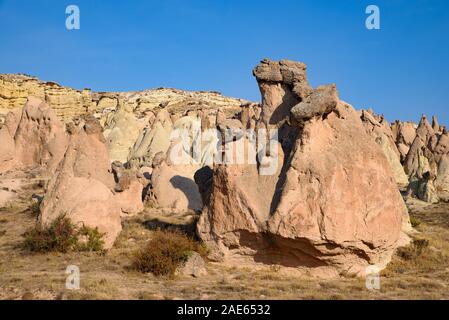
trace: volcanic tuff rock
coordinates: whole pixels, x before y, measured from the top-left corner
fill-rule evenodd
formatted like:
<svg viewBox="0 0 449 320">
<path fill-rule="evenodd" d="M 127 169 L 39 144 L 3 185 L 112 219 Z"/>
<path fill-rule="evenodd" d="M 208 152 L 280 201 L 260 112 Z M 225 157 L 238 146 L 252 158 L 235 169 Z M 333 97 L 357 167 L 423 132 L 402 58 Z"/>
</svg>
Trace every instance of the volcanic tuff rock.
<svg viewBox="0 0 449 320">
<path fill-rule="evenodd" d="M 44 82 L 34 77 L 25 75 L 5 74 L 0 74 L 0 125 L 4 120 L 5 115 L 13 109 L 22 107 L 29 96 L 34 96 L 48 103 L 54 110 L 59 118 L 65 122 L 69 122 L 75 117 L 86 113 L 95 114 L 99 117 L 104 113 L 111 112 L 121 106 L 142 114 L 148 111 L 163 108 L 172 114 L 182 112 L 188 108 L 192 110 L 207 108 L 216 109 L 224 109 L 230 114 L 238 111 L 241 104 L 248 102 L 245 100 L 226 97 L 217 92 L 197 91 L 192 92 L 167 88 L 161 88 L 141 91 L 121 92 L 93 92 L 89 89 L 78 90 L 62 86 L 54 82 Z"/>
<path fill-rule="evenodd" d="M 64 128 L 51 108 L 40 100 L 33 97 L 29 97 L 22 110 L 17 110 L 8 114 L 5 124 L 0 131 L 0 138 L 2 143 L 0 145 L 0 171 L 4 171 L 10 169 L 20 169 L 40 167 L 45 167 L 51 172 L 57 165 L 61 159 L 65 151 L 67 144 L 67 139 Z"/>
<path fill-rule="evenodd" d="M 61 214 L 65 214 L 75 223 L 80 223 L 93 228 L 97 227 L 101 233 L 105 233 L 105 247 L 110 249 L 121 230 L 120 209 L 115 203 L 111 189 L 115 185 L 113 177 L 109 172 L 110 164 L 102 133 L 95 129 L 98 127 L 91 118 L 86 121 L 81 121 L 79 125 L 71 128 L 69 146 L 55 174 L 48 184 L 46 193 L 40 207 L 39 224 L 47 225 Z"/>
<path fill-rule="evenodd" d="M 394 175 L 395 180 L 399 187 L 408 187 L 408 178 L 400 161 L 400 153 L 396 146 L 394 137 L 390 125 L 381 117 L 376 118 L 376 116 L 365 110 L 362 110 L 361 117 L 364 126 L 368 134 L 372 136 L 372 137 L 381 148 L 389 163 Z"/>
<path fill-rule="evenodd" d="M 395 182 L 390 166 L 383 152 L 366 132 L 360 117 L 352 107 L 340 101 L 333 86 L 321 87 L 312 92 L 305 79 L 305 64 L 263 61 L 254 71 L 262 92 L 262 121 L 276 127 L 288 117 L 297 117 L 302 123 L 291 150 L 284 146 L 271 161 L 279 161 L 277 173 L 267 176 L 260 176 L 260 164 L 225 164 L 215 166 L 210 199 L 200 219 L 197 227 L 199 236 L 213 248 L 211 258 L 218 260 L 275 263 L 291 267 L 306 266 L 314 268 L 326 266 L 335 268 L 341 273 L 360 274 L 368 264 L 376 264 L 382 267 L 388 262 L 393 251 L 404 239 L 401 229 L 404 221 L 408 221 L 408 214 Z M 294 94 L 292 86 L 297 88 Z"/>
<path fill-rule="evenodd" d="M 306 72 L 306 64 L 287 60 L 276 61 L 264 60 L 253 70 L 253 74 L 256 78 L 262 95 L 262 112 L 261 116 L 264 123 L 269 124 L 273 124 L 278 123 L 289 117 L 291 106 L 295 105 L 303 99 L 310 95 L 312 89 L 307 81 Z"/>
<path fill-rule="evenodd" d="M 431 125 L 424 116 L 418 127 L 410 122 L 395 122 L 390 126 L 386 120 L 370 111 L 357 112 L 349 105 L 340 100 L 334 84 L 313 89 L 307 81 L 306 64 L 285 60 L 277 61 L 263 60 L 253 71 L 262 95 L 262 104 L 224 97 L 216 92 L 191 92 L 164 88 L 132 92 L 102 92 L 80 91 L 21 75 L 0 75 L 0 171 L 41 168 L 54 173 L 41 206 L 40 223 L 47 224 L 64 212 L 75 222 L 98 228 L 106 234 L 106 247 L 111 247 L 121 229 L 120 215 L 140 212 L 143 208 L 142 197 L 164 211 L 203 210 L 197 227 L 198 235 L 211 247 L 211 258 L 236 263 L 273 263 L 291 267 L 325 268 L 329 274 L 341 273 L 360 274 L 368 264 L 385 265 L 396 247 L 408 241 L 402 231 L 410 228 L 407 210 L 396 186 L 408 184 L 411 195 L 430 202 L 449 198 L 449 134 L 434 116 Z M 278 129 L 278 139 L 260 150 L 254 149 L 254 143 L 273 134 L 262 129 Z M 242 145 L 245 151 L 243 155 L 236 152 Z M 213 162 L 223 154 L 223 163 Z M 68 123 L 65 131 L 61 121 Z"/>
</svg>

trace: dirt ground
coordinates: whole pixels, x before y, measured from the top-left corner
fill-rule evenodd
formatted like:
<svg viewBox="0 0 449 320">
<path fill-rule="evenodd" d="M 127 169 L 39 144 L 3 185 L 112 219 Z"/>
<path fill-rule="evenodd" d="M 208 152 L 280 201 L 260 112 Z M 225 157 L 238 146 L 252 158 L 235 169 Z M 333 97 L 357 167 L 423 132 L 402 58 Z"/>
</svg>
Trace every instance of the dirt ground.
<svg viewBox="0 0 449 320">
<path fill-rule="evenodd" d="M 398 250 L 388 268 L 381 273 L 380 290 L 367 290 L 364 279 L 350 278 L 327 280 L 283 274 L 275 265 L 255 271 L 248 268 L 225 267 L 215 263 L 207 263 L 208 275 L 197 278 L 189 277 L 156 277 L 151 274 L 144 274 L 130 269 L 132 253 L 149 240 L 155 228 L 173 226 L 187 230 L 192 229 L 193 214 L 175 215 L 162 214 L 154 209 L 148 208 L 141 214 L 123 220 L 123 230 L 113 249 L 105 254 L 95 253 L 58 253 L 40 254 L 30 253 L 22 247 L 23 233 L 35 224 L 36 216 L 36 206 L 32 200 L 33 194 L 42 195 L 42 181 L 30 178 L 25 180 L 16 196 L 5 205 L 0 207 L 0 299 L 449 299 L 449 203 L 431 205 L 415 200 L 408 201 L 410 214 L 418 232 L 414 236 L 414 242 L 409 246 Z M 80 290 L 67 290 L 65 284 L 67 275 L 65 271 L 68 265 L 77 265 L 81 270 Z"/>
</svg>

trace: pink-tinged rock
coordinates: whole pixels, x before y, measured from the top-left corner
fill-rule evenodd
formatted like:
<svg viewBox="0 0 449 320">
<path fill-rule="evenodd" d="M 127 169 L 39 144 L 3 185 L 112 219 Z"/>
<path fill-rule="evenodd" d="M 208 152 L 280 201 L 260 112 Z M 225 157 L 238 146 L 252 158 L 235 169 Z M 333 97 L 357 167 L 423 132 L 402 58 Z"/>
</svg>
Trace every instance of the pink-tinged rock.
<svg viewBox="0 0 449 320">
<path fill-rule="evenodd" d="M 155 158 L 155 162 L 151 177 L 151 188 L 148 195 L 150 201 L 160 208 L 173 210 L 179 212 L 183 212 L 189 210 L 201 210 L 203 205 L 200 193 L 197 185 L 195 184 L 194 177 L 195 172 L 199 169 L 198 166 L 190 165 L 168 165 L 165 159 L 157 160 L 159 153 Z"/>
<path fill-rule="evenodd" d="M 23 169 L 42 168 L 51 173 L 56 167 L 62 158 L 67 146 L 67 137 L 63 124 L 60 122 L 55 113 L 47 104 L 36 98 L 29 97 L 26 104 L 21 111 L 16 110 L 15 112 L 9 114 L 3 127 L 0 131 L 0 139 L 1 143 L 0 150 L 0 172 L 3 171 L 13 169 L 19 170 Z"/>
<path fill-rule="evenodd" d="M 114 196 L 112 190 L 115 184 L 112 173 L 109 172 L 110 163 L 99 123 L 89 117 L 77 126 L 70 127 L 70 139 L 68 148 L 54 175 L 48 184 L 46 193 L 40 207 L 39 223 L 46 225 L 62 214 L 66 214 L 73 222 L 82 223 L 93 228 L 98 227 L 99 231 L 105 234 L 105 249 L 111 248 L 121 229 L 121 223 L 120 219 L 121 209 Z"/>
<path fill-rule="evenodd" d="M 395 180 L 400 188 L 407 187 L 409 182 L 402 165 L 400 161 L 400 152 L 396 146 L 394 136 L 391 128 L 385 120 L 379 122 L 375 117 L 365 110 L 362 110 L 361 117 L 365 130 L 380 147 L 389 163 L 394 176 Z"/>
<path fill-rule="evenodd" d="M 47 104 L 36 98 L 29 97 L 27 102 L 23 108 L 22 113 L 15 135 L 15 151 L 17 159 L 24 167 L 29 168 L 47 165 L 50 165 L 50 170 L 54 169 L 62 158 L 65 152 L 67 144 L 67 138 L 64 127 L 57 117 L 55 112 Z"/>
</svg>

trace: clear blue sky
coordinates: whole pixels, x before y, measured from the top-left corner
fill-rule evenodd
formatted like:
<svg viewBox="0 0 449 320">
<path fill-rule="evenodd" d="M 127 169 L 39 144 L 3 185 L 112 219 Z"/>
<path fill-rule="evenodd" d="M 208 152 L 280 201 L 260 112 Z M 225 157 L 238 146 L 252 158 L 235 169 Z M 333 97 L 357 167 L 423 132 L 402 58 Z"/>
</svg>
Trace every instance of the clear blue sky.
<svg viewBox="0 0 449 320">
<path fill-rule="evenodd" d="M 259 101 L 259 91 L 250 70 L 263 58 L 279 59 L 286 58 L 305 62 L 308 66 L 309 79 L 313 86 L 335 82 L 342 98 L 357 108 L 372 107 L 376 112 L 385 114 L 388 119 L 417 120 L 422 113 L 439 115 L 441 123 L 449 124 L 449 0 L 371 0 L 310 1 L 254 0 L 194 0 L 134 1 L 74 0 L 70 1 L 42 0 L 0 0 L 0 73 L 25 73 L 80 89 L 86 86 L 98 91 L 137 90 L 163 86 L 191 90 L 217 90 L 226 95 Z M 65 7 L 70 4 L 78 5 L 81 12 L 81 30 L 69 31 L 65 28 Z M 379 5 L 381 12 L 381 30 L 370 30 L 365 29 L 365 7 L 370 4 Z"/>
</svg>

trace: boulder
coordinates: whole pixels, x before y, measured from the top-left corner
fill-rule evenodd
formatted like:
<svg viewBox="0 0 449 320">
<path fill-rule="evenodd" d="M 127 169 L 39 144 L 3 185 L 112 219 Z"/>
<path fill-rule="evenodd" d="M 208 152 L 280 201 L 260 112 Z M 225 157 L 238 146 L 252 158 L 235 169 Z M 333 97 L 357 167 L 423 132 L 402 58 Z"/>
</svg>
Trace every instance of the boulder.
<svg viewBox="0 0 449 320">
<path fill-rule="evenodd" d="M 309 120 L 315 117 L 320 117 L 325 116 L 331 112 L 336 108 L 338 101 L 338 95 L 335 84 L 330 85 L 318 87 L 316 90 L 302 101 L 291 109 L 291 113 L 295 121 L 299 123 Z"/>
<path fill-rule="evenodd" d="M 203 205 L 201 195 L 198 188 L 194 180 L 194 174 L 199 168 L 194 165 L 171 165 L 166 161 L 163 153 L 159 153 L 154 159 L 153 168 L 149 193 L 147 196 L 149 201 L 159 208 L 173 210 L 177 212 L 184 212 L 190 210 L 196 211 L 201 210 Z"/>
<path fill-rule="evenodd" d="M 196 278 L 207 275 L 206 264 L 201 255 L 196 252 L 192 252 L 185 263 L 180 267 L 176 270 L 176 274 L 178 275 L 195 277 Z"/>
<path fill-rule="evenodd" d="M 262 121 L 271 125 L 276 124 L 289 117 L 291 108 L 307 97 L 313 91 L 308 83 L 306 73 L 306 65 L 302 63 L 286 60 L 276 61 L 264 60 L 253 70 L 253 74 L 256 78 L 262 95 L 261 112 Z"/>
</svg>

